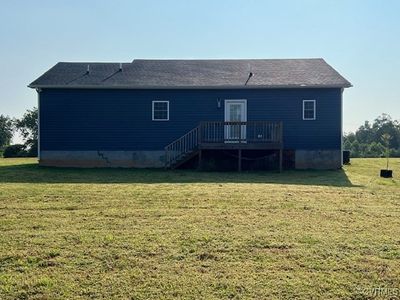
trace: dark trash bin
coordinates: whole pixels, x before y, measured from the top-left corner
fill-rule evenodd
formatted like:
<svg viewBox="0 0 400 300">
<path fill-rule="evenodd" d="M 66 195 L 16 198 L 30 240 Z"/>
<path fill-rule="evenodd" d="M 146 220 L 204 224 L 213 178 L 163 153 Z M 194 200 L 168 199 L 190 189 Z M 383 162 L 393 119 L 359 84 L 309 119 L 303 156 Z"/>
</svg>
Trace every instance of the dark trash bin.
<svg viewBox="0 0 400 300">
<path fill-rule="evenodd" d="M 387 178 L 392 178 L 392 170 L 389 170 L 383 169 L 381 170 L 380 171 L 380 177 Z"/>
<path fill-rule="evenodd" d="M 343 154 L 343 164 L 350 164 L 350 151 L 348 150 L 344 150 L 342 156 Z"/>
</svg>

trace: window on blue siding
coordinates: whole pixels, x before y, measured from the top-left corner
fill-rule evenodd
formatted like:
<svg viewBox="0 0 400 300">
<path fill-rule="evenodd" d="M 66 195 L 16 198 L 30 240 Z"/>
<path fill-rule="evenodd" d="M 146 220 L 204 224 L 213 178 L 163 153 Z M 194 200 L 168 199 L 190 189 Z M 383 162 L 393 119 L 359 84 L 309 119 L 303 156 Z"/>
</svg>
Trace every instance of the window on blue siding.
<svg viewBox="0 0 400 300">
<path fill-rule="evenodd" d="M 168 121 L 169 119 L 169 101 L 153 101 L 152 104 L 152 120 L 155 121 Z"/>
<path fill-rule="evenodd" d="M 315 120 L 316 118 L 316 100 L 303 100 L 303 120 Z"/>
</svg>

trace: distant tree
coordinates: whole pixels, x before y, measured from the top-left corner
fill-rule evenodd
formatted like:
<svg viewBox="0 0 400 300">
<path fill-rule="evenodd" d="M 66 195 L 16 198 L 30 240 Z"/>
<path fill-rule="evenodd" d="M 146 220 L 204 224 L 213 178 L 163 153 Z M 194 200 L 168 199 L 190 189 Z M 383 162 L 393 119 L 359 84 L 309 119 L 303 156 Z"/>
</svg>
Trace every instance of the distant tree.
<svg viewBox="0 0 400 300">
<path fill-rule="evenodd" d="M 35 156 L 37 155 L 38 141 L 38 112 L 37 108 L 33 108 L 32 110 L 28 110 L 23 116 L 22 118 L 15 121 L 15 125 L 16 129 L 20 132 L 22 137 L 24 141 L 24 144 L 29 154 L 30 155 Z"/>
<path fill-rule="evenodd" d="M 352 157 L 383 157 L 389 153 L 392 156 L 400 156 L 400 122 L 392 119 L 390 115 L 386 114 L 382 114 L 375 119 L 372 124 L 368 120 L 353 133 L 349 133 L 344 136 L 343 144 L 345 149 L 350 151 Z"/>
<path fill-rule="evenodd" d="M 14 128 L 12 120 L 7 116 L 1 115 L 0 116 L 0 149 L 2 149 L 6 146 L 10 144 L 13 134 Z"/>
<path fill-rule="evenodd" d="M 352 146 L 348 149 L 351 151 L 350 153 L 352 157 L 360 157 L 362 156 L 360 144 L 356 139 L 351 145 Z"/>
<path fill-rule="evenodd" d="M 344 139 L 343 144 L 344 151 L 345 150 L 349 150 L 353 148 L 353 143 L 355 142 L 353 142 L 349 139 Z"/>
<path fill-rule="evenodd" d="M 356 139 L 361 143 L 366 143 L 368 144 L 373 142 L 375 134 L 373 133 L 372 128 L 369 122 L 370 121 L 365 121 L 364 125 L 360 126 L 359 128 L 355 133 Z"/>
<path fill-rule="evenodd" d="M 372 126 L 372 129 L 375 134 L 375 140 L 382 140 L 383 135 L 387 135 L 389 138 L 389 147 L 395 149 L 400 147 L 400 124 L 397 120 L 393 120 L 388 114 L 383 114 L 377 118 L 376 118 Z"/>
<path fill-rule="evenodd" d="M 20 144 L 16 144 L 5 147 L 3 154 L 4 159 L 5 158 L 18 157 L 24 157 L 28 156 L 28 154 L 25 149 L 25 145 Z"/>
<path fill-rule="evenodd" d="M 372 143 L 368 145 L 364 151 L 364 156 L 369 157 L 380 157 L 384 156 L 385 152 L 385 148 L 381 143 L 373 142 Z"/>
<path fill-rule="evenodd" d="M 347 141 L 349 142 L 352 143 L 357 140 L 355 133 L 351 132 L 345 135 L 346 142 Z"/>
</svg>

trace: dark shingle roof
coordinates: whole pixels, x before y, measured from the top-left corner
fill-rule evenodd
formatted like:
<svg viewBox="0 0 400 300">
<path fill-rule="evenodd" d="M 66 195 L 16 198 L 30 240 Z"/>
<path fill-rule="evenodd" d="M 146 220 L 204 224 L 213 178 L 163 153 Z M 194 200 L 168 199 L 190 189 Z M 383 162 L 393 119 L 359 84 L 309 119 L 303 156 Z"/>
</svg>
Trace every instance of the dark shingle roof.
<svg viewBox="0 0 400 300">
<path fill-rule="evenodd" d="M 143 89 L 148 88 L 285 88 L 308 87 L 351 87 L 350 83 L 322 59 L 240 59 L 236 60 L 135 60 L 131 63 L 123 63 L 121 72 L 119 63 L 79 63 L 61 62 L 57 64 L 28 86 L 35 88 L 135 88 Z M 245 86 L 250 72 L 254 74 Z M 89 73 L 86 72 L 89 65 Z"/>
</svg>

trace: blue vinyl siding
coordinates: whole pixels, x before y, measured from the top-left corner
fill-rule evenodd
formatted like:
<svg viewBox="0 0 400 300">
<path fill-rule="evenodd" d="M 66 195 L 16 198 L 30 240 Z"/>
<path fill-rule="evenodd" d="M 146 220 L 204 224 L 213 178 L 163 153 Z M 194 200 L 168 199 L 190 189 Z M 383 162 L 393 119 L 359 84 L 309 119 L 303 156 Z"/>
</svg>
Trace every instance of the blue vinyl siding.
<svg viewBox="0 0 400 300">
<path fill-rule="evenodd" d="M 261 120 L 282 121 L 284 129 L 284 145 L 286 149 L 341 149 L 341 89 L 278 89 L 212 90 L 126 90 L 43 89 L 40 95 L 40 124 L 41 150 L 153 150 L 161 150 L 166 145 L 196 126 L 201 121 L 224 120 L 224 99 L 247 99 L 248 121 Z M 169 101 L 169 121 L 160 122 L 152 121 L 152 104 L 154 100 Z M 302 119 L 302 103 L 303 99 L 316 99 L 316 120 L 306 121 Z M 221 102 L 221 107 L 216 106 L 219 98 Z"/>
</svg>

